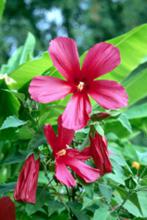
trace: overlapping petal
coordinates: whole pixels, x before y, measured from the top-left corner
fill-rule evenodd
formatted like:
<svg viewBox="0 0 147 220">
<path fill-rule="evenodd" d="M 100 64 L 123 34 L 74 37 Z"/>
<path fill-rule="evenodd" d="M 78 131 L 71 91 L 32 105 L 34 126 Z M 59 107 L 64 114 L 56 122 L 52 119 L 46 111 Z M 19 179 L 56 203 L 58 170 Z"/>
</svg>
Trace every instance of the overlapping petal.
<svg viewBox="0 0 147 220">
<path fill-rule="evenodd" d="M 94 168 L 90 166 L 89 166 L 80 160 L 79 160 L 75 158 L 69 158 L 66 160 L 66 164 L 79 176 L 87 183 L 90 183 L 96 181 L 100 176 L 99 170 Z"/>
<path fill-rule="evenodd" d="M 58 148 L 65 148 L 66 145 L 70 145 L 73 139 L 74 135 L 74 132 L 75 134 L 74 130 L 64 128 L 62 125 L 62 120 L 61 115 L 58 119 L 58 138 L 57 143 L 58 143 L 60 147 Z"/>
<path fill-rule="evenodd" d="M 63 123 L 63 127 L 70 129 L 77 130 L 83 128 L 87 123 L 89 119 L 89 113 L 90 115 L 92 108 L 91 110 L 91 105 L 87 94 L 85 93 L 75 93 L 71 98 L 71 99 L 67 105 L 65 110 L 62 116 Z"/>
<path fill-rule="evenodd" d="M 88 79 L 94 79 L 98 77 L 111 71 L 120 64 L 120 54 L 118 49 L 112 45 L 108 43 L 104 42 L 96 44 L 88 51 L 88 52 L 84 60 L 82 68 L 82 74 Z"/>
<path fill-rule="evenodd" d="M 57 69 L 68 81 L 72 81 L 72 83 L 75 79 L 75 78 L 79 76 L 80 70 L 79 57 L 77 48 L 76 43 L 74 40 L 66 37 L 57 37 L 56 39 L 52 40 L 48 50 L 49 50 L 49 53 L 54 65 Z"/>
<path fill-rule="evenodd" d="M 56 166 L 55 175 L 58 180 L 63 184 L 64 184 L 69 187 L 72 187 L 76 185 L 76 182 L 72 175 L 69 171 L 64 162 L 64 160 L 63 162 L 60 158 L 59 160 L 56 160 Z"/>
<path fill-rule="evenodd" d="M 31 96 L 31 98 L 37 102 L 43 103 L 47 103 L 61 99 L 71 92 L 72 88 L 66 81 L 56 78 L 48 76 L 38 76 L 34 78 L 33 79 L 30 84 L 29 88 L 29 92 Z"/>
<path fill-rule="evenodd" d="M 58 149 L 57 148 L 58 144 L 57 143 L 57 138 L 55 133 L 51 125 L 48 124 L 44 126 L 44 133 L 47 140 L 47 141 L 50 145 L 54 152 L 55 150 L 55 153 Z"/>
<path fill-rule="evenodd" d="M 110 80 L 99 80 L 91 82 L 90 88 L 88 92 L 91 97 L 100 105 L 104 108 L 109 109 L 115 109 L 127 106 L 128 102 L 128 96 L 124 88 L 118 83 L 114 81 Z"/>
</svg>

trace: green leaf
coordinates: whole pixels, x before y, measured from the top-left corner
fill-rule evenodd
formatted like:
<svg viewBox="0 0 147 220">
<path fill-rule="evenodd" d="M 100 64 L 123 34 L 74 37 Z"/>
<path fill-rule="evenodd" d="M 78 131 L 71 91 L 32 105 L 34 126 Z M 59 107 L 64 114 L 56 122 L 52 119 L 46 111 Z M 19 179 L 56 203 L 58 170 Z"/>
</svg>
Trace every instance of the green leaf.
<svg viewBox="0 0 147 220">
<path fill-rule="evenodd" d="M 96 123 L 95 128 L 98 133 L 102 136 L 104 136 L 104 131 L 102 127 L 99 123 Z"/>
<path fill-rule="evenodd" d="M 2 195 L 6 193 L 11 192 L 13 191 L 16 184 L 15 182 L 11 182 L 13 183 L 1 184 L 0 185 L 0 195 Z"/>
<path fill-rule="evenodd" d="M 0 128 L 0 130 L 7 129 L 8 128 L 12 128 L 13 126 L 13 128 L 21 126 L 27 123 L 28 122 L 23 121 L 19 119 L 15 116 L 10 116 L 5 119 L 7 120 L 5 120 Z"/>
<path fill-rule="evenodd" d="M 125 86 L 129 97 L 129 105 L 131 105 L 138 101 L 139 100 L 145 97 L 146 95 L 147 97 L 147 69 L 145 69 L 129 80 Z"/>
<path fill-rule="evenodd" d="M 126 115 L 124 114 L 126 113 L 122 113 L 118 118 L 118 122 L 119 120 L 123 127 L 124 127 L 131 133 L 132 132 L 132 128 L 130 123 Z"/>
<path fill-rule="evenodd" d="M 147 219 L 147 192 L 146 192 L 141 191 L 137 193 L 139 204 L 140 202 L 140 206 L 142 211 L 142 215 L 145 219 L 145 216 Z"/>
<path fill-rule="evenodd" d="M 13 94 L 3 89 L 7 89 L 9 88 L 5 85 L 3 86 L 1 86 L 0 91 L 0 106 L 1 104 L 0 111 L 0 125 L 1 123 L 7 116 L 12 115 L 18 115 L 18 112 L 20 107 L 20 103 L 16 96 Z"/>
<path fill-rule="evenodd" d="M 110 203 L 112 196 L 112 191 L 111 187 L 103 183 L 104 184 L 99 184 L 99 189 L 103 197 L 105 198 L 108 203 Z"/>
<path fill-rule="evenodd" d="M 1 21 L 1 17 L 2 17 L 5 6 L 5 4 L 6 0 L 0 0 L 0 19 Z"/>
<path fill-rule="evenodd" d="M 32 58 L 35 45 L 35 40 L 34 36 L 30 33 L 28 33 L 28 35 L 24 45 L 23 48 L 20 59 L 19 64 L 22 64 L 31 58 Z"/>
<path fill-rule="evenodd" d="M 94 215 L 92 219 L 92 220 L 96 220 L 101 219 L 102 220 L 106 220 L 109 214 L 108 209 L 108 207 L 107 206 L 103 206 L 101 207 L 95 211 Z"/>
<path fill-rule="evenodd" d="M 20 89 L 21 88 L 27 83 L 34 77 L 38 75 L 40 75 L 47 70 L 52 66 L 52 63 L 47 52 L 45 52 L 42 56 L 38 58 L 31 61 L 29 61 L 22 65 L 20 67 L 10 74 L 10 78 L 11 77 L 17 82 L 16 87 L 16 89 Z"/>
<path fill-rule="evenodd" d="M 125 110 L 125 115 L 126 115 L 128 119 L 132 119 L 143 118 L 147 117 L 147 103 L 143 103 L 143 104 L 136 105 L 130 108 L 126 111 Z"/>
<path fill-rule="evenodd" d="M 4 74 L 8 74 L 16 69 L 19 65 L 21 55 L 23 50 L 23 46 L 22 46 L 18 48 L 9 59 L 7 64 L 2 65 L 0 72 L 0 73 Z"/>
<path fill-rule="evenodd" d="M 147 57 L 147 49 L 146 45 L 147 39 L 147 24 L 143 24 L 124 34 L 123 35 L 108 41 L 108 42 L 113 44 L 118 48 L 120 49 L 121 59 L 121 64 L 114 70 L 110 73 L 105 76 L 101 77 L 103 78 L 120 81 L 124 80 L 136 67 L 144 62 L 145 62 L 145 58 Z"/>
</svg>

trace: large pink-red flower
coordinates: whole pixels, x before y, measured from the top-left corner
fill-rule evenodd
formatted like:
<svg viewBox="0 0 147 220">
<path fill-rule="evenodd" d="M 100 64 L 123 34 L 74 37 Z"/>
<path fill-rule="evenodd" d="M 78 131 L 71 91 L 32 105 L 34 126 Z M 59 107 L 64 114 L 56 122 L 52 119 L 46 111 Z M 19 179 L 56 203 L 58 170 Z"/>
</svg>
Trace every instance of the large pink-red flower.
<svg viewBox="0 0 147 220">
<path fill-rule="evenodd" d="M 90 95 L 98 104 L 104 108 L 109 109 L 115 109 L 120 108 L 126 106 L 128 101 L 128 97 L 126 92 L 124 88 L 118 83 L 114 81 L 110 80 L 97 80 L 95 79 L 111 71 L 120 64 L 120 57 L 119 50 L 111 44 L 103 42 L 94 45 L 88 52 L 81 67 L 80 68 L 79 57 L 77 47 L 75 41 L 72 39 L 64 37 L 57 37 L 56 39 L 52 40 L 49 49 L 49 53 L 54 65 L 64 78 L 64 80 L 50 76 L 38 76 L 33 79 L 30 85 L 29 90 L 32 99 L 38 102 L 43 103 L 47 103 L 64 98 L 66 96 L 69 94 L 73 94 L 68 104 L 67 105 L 62 117 L 64 127 L 75 130 L 83 128 L 87 123 L 89 119 L 89 114 L 91 113 L 92 109 L 89 98 Z"/>
<path fill-rule="evenodd" d="M 104 174 L 112 172 L 112 167 L 111 162 L 109 158 L 109 153 L 108 151 L 106 138 L 102 136 L 98 133 L 96 132 L 94 136 L 90 136 L 90 147 L 85 148 L 82 152 L 83 157 L 84 156 L 87 156 L 88 158 L 92 157 L 96 165 L 96 166 L 100 171 L 100 175 L 104 175 Z"/>
<path fill-rule="evenodd" d="M 74 135 L 74 131 L 69 129 L 63 128 L 61 121 L 61 116 L 58 120 L 58 135 L 56 135 L 51 125 L 47 125 L 44 127 L 44 131 L 47 141 L 50 145 L 53 151 L 53 153 L 55 160 L 55 177 L 63 184 L 69 187 L 72 187 L 76 185 L 76 182 L 74 178 L 70 172 L 68 168 L 70 168 L 80 177 L 87 183 L 93 182 L 97 179 L 99 178 L 99 170 L 92 167 L 83 162 L 88 158 L 87 155 L 82 155 L 79 153 L 81 152 L 76 149 L 70 149 L 69 146 L 71 143 Z"/>
<path fill-rule="evenodd" d="M 19 176 L 17 182 L 14 194 L 15 201 L 16 200 L 31 203 L 35 204 L 36 202 L 36 194 L 38 178 L 40 162 L 40 160 L 35 160 L 34 156 L 32 153 L 26 160 L 21 171 Z"/>
<path fill-rule="evenodd" d="M 14 203 L 13 203 L 9 197 L 4 197 L 0 198 L 0 220 L 16 220 L 15 207 Z"/>
</svg>

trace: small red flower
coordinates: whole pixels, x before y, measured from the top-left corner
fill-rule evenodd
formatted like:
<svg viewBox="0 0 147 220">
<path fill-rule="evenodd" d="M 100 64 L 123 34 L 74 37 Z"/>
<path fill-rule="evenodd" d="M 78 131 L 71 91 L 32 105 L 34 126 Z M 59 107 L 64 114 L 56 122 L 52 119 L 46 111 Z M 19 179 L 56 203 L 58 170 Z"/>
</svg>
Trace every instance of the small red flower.
<svg viewBox="0 0 147 220">
<path fill-rule="evenodd" d="M 85 148 L 82 152 L 82 154 L 83 156 L 92 157 L 96 165 L 96 166 L 100 171 L 100 175 L 104 175 L 104 174 L 112 172 L 112 166 L 109 157 L 109 153 L 107 147 L 107 143 L 106 139 L 96 132 L 94 137 L 91 137 L 90 135 L 90 147 Z"/>
<path fill-rule="evenodd" d="M 57 69 L 62 75 L 66 79 L 64 80 L 49 76 L 38 76 L 33 79 L 30 85 L 29 90 L 32 99 L 38 102 L 43 103 L 47 103 L 64 98 L 67 95 L 71 93 L 73 94 L 63 114 L 62 118 L 64 127 L 75 130 L 83 128 L 87 123 L 89 119 L 89 115 L 92 109 L 90 102 L 89 97 L 90 96 L 100 105 L 104 108 L 109 109 L 115 109 L 120 108 L 127 105 L 128 99 L 127 94 L 125 90 L 120 84 L 110 80 L 94 80 L 97 78 L 111 71 L 120 64 L 120 57 L 119 50 L 112 45 L 108 43 L 103 42 L 95 45 L 88 51 L 84 60 L 82 67 L 80 69 L 79 57 L 77 47 L 75 41 L 69 38 L 63 37 L 59 37 L 51 41 L 51 45 L 49 47 L 49 53 L 54 65 Z"/>
<path fill-rule="evenodd" d="M 14 204 L 9 197 L 2 197 L 0 200 L 0 220 L 16 220 L 15 210 L 15 206 Z"/>
<path fill-rule="evenodd" d="M 38 178 L 39 171 L 40 161 L 39 159 L 35 161 L 34 156 L 33 154 L 29 156 L 25 162 L 18 178 L 18 179 L 15 190 L 14 195 L 15 200 L 31 203 L 35 204 L 36 202 L 36 194 Z"/>
<path fill-rule="evenodd" d="M 68 145 L 71 144 L 74 135 L 74 131 L 62 127 L 61 122 L 61 116 L 58 120 L 58 135 L 57 137 L 51 125 L 46 125 L 44 128 L 44 132 L 47 140 L 51 147 L 52 148 L 55 160 L 55 175 L 58 180 L 63 184 L 69 187 L 72 187 L 76 185 L 76 182 L 72 175 L 69 171 L 67 167 L 69 167 L 79 176 L 87 183 L 93 182 L 94 181 L 99 178 L 99 170 L 91 167 L 84 163 L 83 161 L 86 160 L 87 156 L 81 155 L 79 151 L 75 149 L 69 149 Z"/>
</svg>

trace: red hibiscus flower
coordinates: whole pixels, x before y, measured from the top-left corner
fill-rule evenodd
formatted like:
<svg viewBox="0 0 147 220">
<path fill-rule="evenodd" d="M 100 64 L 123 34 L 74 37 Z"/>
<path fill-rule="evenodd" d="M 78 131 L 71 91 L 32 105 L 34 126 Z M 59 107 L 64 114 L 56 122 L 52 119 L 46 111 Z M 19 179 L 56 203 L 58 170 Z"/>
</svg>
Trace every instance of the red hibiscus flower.
<svg viewBox="0 0 147 220">
<path fill-rule="evenodd" d="M 112 172 L 112 168 L 111 163 L 109 157 L 109 153 L 107 147 L 107 143 L 106 139 L 96 132 L 94 136 L 95 137 L 91 137 L 90 135 L 90 147 L 85 148 L 82 152 L 82 154 L 83 156 L 92 157 L 96 165 L 96 166 L 100 171 L 100 175 L 104 175 L 104 174 Z"/>
<path fill-rule="evenodd" d="M 40 161 L 39 159 L 35 161 L 34 156 L 33 154 L 29 156 L 25 162 L 18 178 L 18 179 L 15 190 L 14 195 L 15 200 L 31 203 L 35 204 L 36 202 L 36 194 L 38 178 L 39 171 Z"/>
<path fill-rule="evenodd" d="M 15 210 L 15 206 L 14 204 L 9 197 L 2 197 L 0 200 L 0 219 L 3 220 L 16 220 Z"/>
<path fill-rule="evenodd" d="M 120 108 L 127 105 L 128 99 L 127 93 L 123 87 L 118 83 L 114 81 L 108 80 L 94 80 L 97 78 L 111 71 L 120 64 L 120 57 L 119 50 L 112 45 L 104 42 L 96 44 L 88 51 L 85 58 L 81 68 L 80 69 L 79 57 L 76 44 L 74 40 L 69 38 L 63 37 L 57 37 L 56 39 L 52 40 L 49 49 L 49 53 L 54 65 L 60 73 L 61 73 L 65 80 L 60 79 L 49 76 L 38 76 L 33 79 L 30 85 L 29 90 L 32 99 L 38 102 L 43 103 L 47 103 L 64 98 L 67 95 L 71 93 L 73 94 L 63 114 L 62 118 L 64 127 L 75 130 L 83 128 L 87 123 L 89 119 L 89 115 L 92 109 L 90 102 L 89 97 L 90 96 L 100 105 L 104 108 L 109 109 L 115 109 Z"/>
<path fill-rule="evenodd" d="M 58 180 L 63 184 L 69 187 L 72 187 L 76 185 L 76 182 L 72 175 L 69 171 L 67 167 L 69 167 L 80 177 L 87 183 L 93 182 L 94 181 L 99 178 L 99 170 L 91 167 L 83 162 L 87 157 L 87 155 L 81 155 L 79 151 L 75 149 L 69 149 L 68 145 L 70 144 L 72 140 L 74 135 L 74 131 L 62 127 L 61 118 L 61 116 L 58 120 L 58 136 L 55 134 L 53 129 L 51 125 L 46 125 L 44 128 L 44 132 L 47 140 L 51 147 L 52 148 L 55 159 L 55 175 Z"/>
</svg>

